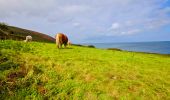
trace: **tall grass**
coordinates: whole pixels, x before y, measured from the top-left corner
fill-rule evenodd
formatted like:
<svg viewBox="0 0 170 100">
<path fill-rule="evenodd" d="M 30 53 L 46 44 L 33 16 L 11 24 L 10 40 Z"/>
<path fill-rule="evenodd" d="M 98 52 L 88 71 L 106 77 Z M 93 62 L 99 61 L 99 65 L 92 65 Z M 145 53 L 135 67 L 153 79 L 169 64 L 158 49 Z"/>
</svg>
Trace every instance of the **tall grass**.
<svg viewBox="0 0 170 100">
<path fill-rule="evenodd" d="M 74 99 L 83 100 L 81 99 L 90 100 L 102 100 L 125 99 L 139 99 L 143 100 L 154 99 L 152 100 L 159 99 L 161 100 L 166 99 L 170 99 L 170 56 L 154 54 L 136 53 L 133 52 L 104 50 L 100 49 L 72 46 L 65 49 L 57 49 L 56 45 L 52 43 L 43 43 L 33 42 L 27 43 L 16 41 L 0 41 L 0 98 L 5 99 L 36 99 L 71 99 L 76 100 Z"/>
</svg>

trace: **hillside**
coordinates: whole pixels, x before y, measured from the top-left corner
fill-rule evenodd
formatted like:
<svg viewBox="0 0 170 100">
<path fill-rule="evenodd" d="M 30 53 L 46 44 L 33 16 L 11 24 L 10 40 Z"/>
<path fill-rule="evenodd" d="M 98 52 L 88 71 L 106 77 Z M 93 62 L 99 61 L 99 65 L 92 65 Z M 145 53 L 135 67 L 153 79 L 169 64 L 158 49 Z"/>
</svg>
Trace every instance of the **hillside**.
<svg viewBox="0 0 170 100">
<path fill-rule="evenodd" d="M 45 43 L 35 42 L 25 43 L 21 41 L 0 41 L 0 98 L 3 100 L 7 99 L 18 100 L 26 100 L 24 99 L 37 100 L 50 99 L 57 100 L 115 100 L 113 99 L 120 100 L 166 100 L 170 99 L 170 56 L 168 55 L 148 54 L 123 51 L 107 50 L 75 46 L 68 47 L 67 49 L 57 49 L 55 44 L 51 43 Z"/>
<path fill-rule="evenodd" d="M 0 23 L 0 39 L 3 39 L 1 40 L 6 39 L 20 40 L 24 40 L 27 35 L 31 35 L 33 37 L 33 41 L 46 42 L 55 42 L 55 39 L 54 38 L 42 33 L 33 31 L 31 30 L 24 29 L 12 26 L 7 25 L 2 23 Z"/>
</svg>

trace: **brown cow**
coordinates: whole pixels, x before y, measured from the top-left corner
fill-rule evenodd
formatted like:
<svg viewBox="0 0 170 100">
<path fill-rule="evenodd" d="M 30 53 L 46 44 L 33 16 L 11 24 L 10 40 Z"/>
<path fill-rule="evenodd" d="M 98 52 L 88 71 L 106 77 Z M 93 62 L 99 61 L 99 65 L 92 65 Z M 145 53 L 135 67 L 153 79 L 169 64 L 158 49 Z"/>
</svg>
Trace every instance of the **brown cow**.
<svg viewBox="0 0 170 100">
<path fill-rule="evenodd" d="M 64 47 L 66 47 L 68 42 L 68 39 L 66 35 L 62 33 L 58 33 L 55 38 L 56 38 L 56 44 L 58 48 L 61 48 L 64 43 Z"/>
</svg>

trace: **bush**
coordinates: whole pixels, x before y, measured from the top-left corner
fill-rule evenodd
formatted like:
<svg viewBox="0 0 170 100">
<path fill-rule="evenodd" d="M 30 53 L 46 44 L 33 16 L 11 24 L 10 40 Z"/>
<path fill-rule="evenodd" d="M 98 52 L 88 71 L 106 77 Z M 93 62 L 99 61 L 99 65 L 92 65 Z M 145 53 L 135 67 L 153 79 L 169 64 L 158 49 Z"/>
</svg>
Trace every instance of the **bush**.
<svg viewBox="0 0 170 100">
<path fill-rule="evenodd" d="M 117 48 L 109 48 L 106 50 L 112 50 L 119 51 L 123 51 L 121 49 Z"/>
<path fill-rule="evenodd" d="M 4 30 L 8 30 L 8 25 L 5 23 L 0 23 L 0 29 Z"/>
</svg>

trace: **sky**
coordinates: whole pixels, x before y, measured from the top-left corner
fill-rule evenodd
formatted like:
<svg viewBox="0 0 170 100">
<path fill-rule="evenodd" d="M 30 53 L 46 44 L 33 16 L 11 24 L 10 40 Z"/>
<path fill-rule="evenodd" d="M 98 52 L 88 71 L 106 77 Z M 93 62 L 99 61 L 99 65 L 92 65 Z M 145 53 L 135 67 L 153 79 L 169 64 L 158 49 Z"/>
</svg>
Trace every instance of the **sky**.
<svg viewBox="0 0 170 100">
<path fill-rule="evenodd" d="M 170 0 L 0 0 L 0 22 L 4 22 L 11 26 L 15 26 L 36 31 L 49 35 L 53 37 L 55 36 L 55 34 L 60 32 L 64 33 L 68 36 L 69 40 L 75 43 L 96 43 L 119 42 L 130 42 L 153 41 L 170 41 Z"/>
</svg>

